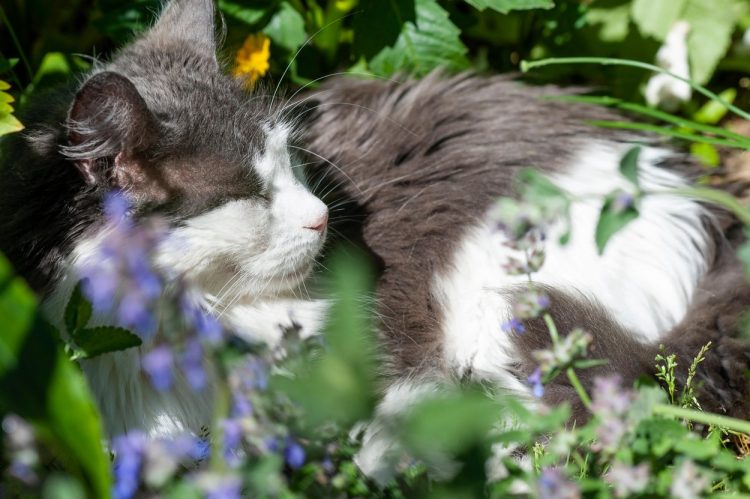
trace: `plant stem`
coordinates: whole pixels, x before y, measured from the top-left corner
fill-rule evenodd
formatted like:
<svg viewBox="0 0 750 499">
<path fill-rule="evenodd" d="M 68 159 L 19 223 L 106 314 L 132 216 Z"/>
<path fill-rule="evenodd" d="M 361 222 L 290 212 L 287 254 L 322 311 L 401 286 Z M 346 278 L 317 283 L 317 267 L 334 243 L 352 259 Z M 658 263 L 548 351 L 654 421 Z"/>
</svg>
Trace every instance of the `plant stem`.
<svg viewBox="0 0 750 499">
<path fill-rule="evenodd" d="M 16 48 L 28 74 L 30 80 L 33 79 L 33 73 L 29 62 L 12 26 L 11 25 L 1 5 L 0 7 L 0 23 L 6 26 L 13 42 Z"/>
<path fill-rule="evenodd" d="M 729 103 L 713 92 L 689 79 L 677 75 L 660 67 L 650 64 L 632 60 L 613 58 L 591 57 L 568 57 L 564 58 L 551 58 L 534 61 L 522 61 L 520 66 L 522 72 L 526 72 L 531 69 L 549 65 L 578 64 L 591 64 L 612 65 L 629 66 L 659 72 L 670 76 L 688 84 L 699 93 L 721 104 L 735 114 L 747 120 L 750 120 L 750 114 L 735 106 Z"/>
<path fill-rule="evenodd" d="M 750 422 L 741 420 L 735 418 L 678 407 L 667 404 L 657 404 L 653 409 L 654 413 L 672 417 L 684 419 L 708 425 L 712 425 L 746 434 L 750 434 Z"/>
<path fill-rule="evenodd" d="M 680 187 L 666 191 L 652 192 L 648 194 L 674 194 L 709 202 L 720 206 L 728 210 L 740 220 L 746 227 L 750 227 L 750 211 L 736 198 L 730 194 L 716 189 L 704 187 L 694 187 Z"/>
<path fill-rule="evenodd" d="M 543 318 L 548 329 L 554 345 L 558 344 L 559 339 L 559 334 L 556 325 L 553 320 L 549 313 L 544 313 Z"/>
<path fill-rule="evenodd" d="M 591 409 L 592 404 L 591 400 L 580 381 L 572 367 L 568 367 L 566 371 L 567 376 L 571 384 L 572 384 L 584 405 L 587 409 Z"/>
</svg>

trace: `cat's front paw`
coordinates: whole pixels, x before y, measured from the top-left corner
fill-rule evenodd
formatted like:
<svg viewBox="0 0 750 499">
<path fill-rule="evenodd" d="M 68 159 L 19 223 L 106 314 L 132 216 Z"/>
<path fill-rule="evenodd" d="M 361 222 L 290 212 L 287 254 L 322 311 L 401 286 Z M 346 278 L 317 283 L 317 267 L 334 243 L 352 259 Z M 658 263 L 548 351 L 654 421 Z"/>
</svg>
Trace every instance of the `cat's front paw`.
<svg viewBox="0 0 750 499">
<path fill-rule="evenodd" d="M 273 348 L 279 345 L 286 334 L 292 332 L 303 339 L 319 334 L 323 329 L 330 303 L 326 300 L 308 300 L 278 299 L 269 301 L 235 305 L 223 315 L 222 319 L 226 326 L 241 339 L 253 343 L 264 343 Z"/>
</svg>

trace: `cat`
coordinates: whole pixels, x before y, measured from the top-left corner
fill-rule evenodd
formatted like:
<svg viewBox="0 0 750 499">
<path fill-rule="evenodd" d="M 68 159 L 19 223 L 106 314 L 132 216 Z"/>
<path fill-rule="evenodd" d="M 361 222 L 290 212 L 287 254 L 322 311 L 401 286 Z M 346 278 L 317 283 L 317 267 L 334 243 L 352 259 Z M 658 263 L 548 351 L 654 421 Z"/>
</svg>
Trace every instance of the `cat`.
<svg viewBox="0 0 750 499">
<path fill-rule="evenodd" d="M 706 407 L 740 416 L 747 415 L 747 388 L 740 373 L 747 368 L 746 345 L 732 337 L 750 293 L 732 249 L 736 241 L 724 236 L 732 222 L 726 215 L 690 199 L 669 195 L 647 197 L 640 206 L 640 216 L 612 238 L 603 255 L 597 254 L 592 237 L 602 195 L 625 185 L 616 167 L 633 141 L 644 144 L 638 170 L 643 189 L 668 189 L 689 183 L 693 161 L 650 137 L 589 127 L 586 120 L 622 118 L 605 109 L 546 98 L 566 94 L 556 87 L 527 88 L 506 77 L 448 76 L 436 71 L 423 79 L 398 83 L 337 77 L 290 105 L 243 91 L 242 84 L 224 75 L 217 61 L 213 3 L 209 0 L 172 0 L 149 31 L 84 77 L 81 83 L 25 117 L 28 131 L 9 143 L 0 188 L 0 247 L 43 298 L 49 317 L 58 320 L 75 284 L 78 267 L 85 266 L 101 242 L 104 193 L 117 188 L 126 194 L 136 220 L 156 213 L 169 221 L 168 238 L 155 258 L 158 265 L 188 280 L 201 291 L 206 306 L 220 310 L 225 327 L 248 339 L 277 342 L 284 325 L 298 324 L 306 335 L 320 332 L 327 306 L 325 301 L 297 299 L 295 293 L 325 242 L 328 212 L 324 203 L 307 189 L 298 164 L 311 162 L 311 179 L 338 186 L 332 198 L 345 204 L 352 225 L 341 230 L 357 235 L 380 267 L 376 303 L 384 352 L 383 377 L 388 383 L 375 422 L 368 427 L 357 464 L 374 478 L 387 476 L 397 448 L 379 421 L 398 413 L 442 383 L 464 378 L 489 382 L 534 404 L 526 379 L 535 366 L 530 352 L 549 343 L 539 321 L 527 320 L 524 335 L 501 332 L 521 280 L 503 273 L 504 237 L 488 222 L 487 213 L 498 196 L 515 196 L 513 180 L 521 167 L 533 165 L 579 199 L 572 207 L 573 232 L 568 245 L 557 245 L 557 233 L 548 234 L 547 261 L 535 278 L 551 297 L 550 309 L 564 335 L 575 324 L 594 334 L 593 350 L 628 382 L 650 370 L 658 342 L 680 355 L 680 367 L 708 340 L 716 342 L 700 372 Z M 211 420 L 212 390 L 195 394 L 182 379 L 168 395 L 155 392 L 140 373 L 140 349 L 130 349 L 83 363 L 110 435 L 138 428 L 157 436 L 186 430 L 198 434 Z M 560 379 L 546 389 L 544 402 L 555 403 L 571 399 L 572 389 Z M 304 159 L 295 157 L 295 140 L 311 154 Z M 581 374 L 587 388 L 601 368 Z M 576 406 L 573 418 L 586 419 L 585 407 Z M 96 317 L 97 323 L 110 323 L 113 317 Z M 181 240 L 180 252 L 168 243 Z"/>
<path fill-rule="evenodd" d="M 154 26 L 106 63 L 99 64 L 77 84 L 43 100 L 24 117 L 28 130 L 8 143 L 0 188 L 0 248 L 41 297 L 48 317 L 60 327 L 65 306 L 83 268 L 91 264 L 105 236 L 103 203 L 109 191 L 122 191 L 135 221 L 158 214 L 169 226 L 154 261 L 165 274 L 179 276 L 199 291 L 204 306 L 220 315 L 225 328 L 250 341 L 277 342 L 286 327 L 299 326 L 302 337 L 319 330 L 326 302 L 301 299 L 297 288 L 310 271 L 326 239 L 328 207 L 308 190 L 289 144 L 294 138 L 293 126 L 281 118 L 280 103 L 247 94 L 243 83 L 224 74 L 217 60 L 212 0 L 173 0 L 164 9 Z M 138 429 L 157 436 L 187 431 L 200 435 L 213 419 L 212 388 L 195 392 L 179 374 L 171 391 L 164 393 L 155 390 L 141 370 L 141 357 L 147 345 L 99 357 L 82 363 L 110 436 Z M 90 325 L 117 323 L 115 317 L 99 314 Z"/>
<path fill-rule="evenodd" d="M 498 196 L 518 196 L 513 180 L 523 167 L 534 166 L 572 196 L 570 240 L 564 245 L 558 242 L 565 229 L 556 224 L 546 236 L 546 262 L 532 278 L 550 297 L 549 311 L 563 335 L 579 326 L 593 335 L 592 356 L 609 360 L 608 365 L 581 371 L 583 385 L 590 393 L 594 377 L 617 372 L 628 387 L 641 375 L 654 375 L 654 360 L 661 344 L 678 358 L 678 383 L 684 384 L 688 365 L 709 340 L 714 344 L 698 371 L 699 399 L 704 409 L 746 418 L 750 415 L 746 376 L 750 348 L 736 337 L 740 319 L 750 302 L 750 288 L 734 250 L 743 239 L 736 224 L 727 214 L 689 198 L 666 194 L 647 196 L 638 207 L 640 214 L 610 240 L 600 255 L 593 234 L 605 196 L 616 189 L 628 190 L 628 181 L 619 171 L 620 158 L 636 143 L 641 145 L 637 178 L 643 191 L 663 191 L 688 185 L 700 171 L 694 160 L 650 135 L 592 127 L 587 121 L 626 119 L 612 110 L 558 99 L 572 92 L 553 87 L 528 87 L 507 76 L 480 77 L 467 74 L 449 77 L 437 71 L 420 80 L 401 82 L 337 77 L 303 98 L 311 113 L 303 142 L 320 158 L 310 171 L 339 187 L 336 203 L 346 203 L 359 220 L 356 232 L 381 267 L 377 293 L 386 387 L 375 423 L 368 427 L 356 463 L 369 475 L 386 482 L 401 452 L 388 434 L 386 422 L 407 410 L 413 403 L 452 379 L 487 382 L 535 404 L 528 378 L 538 365 L 532 351 L 550 347 L 550 334 L 541 318 L 522 322 L 523 333 L 501 331 L 527 277 L 508 275 L 501 265 L 515 253 L 507 247 L 507 237 L 488 216 Z M 572 403 L 572 422 L 584 423 L 589 414 L 564 376 L 545 387 L 545 404 Z"/>
</svg>

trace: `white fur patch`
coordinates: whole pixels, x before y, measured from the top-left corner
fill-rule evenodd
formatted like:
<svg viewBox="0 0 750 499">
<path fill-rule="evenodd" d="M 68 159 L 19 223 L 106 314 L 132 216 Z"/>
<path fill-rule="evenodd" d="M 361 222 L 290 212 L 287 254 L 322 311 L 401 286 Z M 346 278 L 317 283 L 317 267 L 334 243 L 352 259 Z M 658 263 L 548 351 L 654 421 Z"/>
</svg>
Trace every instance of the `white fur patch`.
<svg viewBox="0 0 750 499">
<path fill-rule="evenodd" d="M 699 279 L 705 273 L 711 245 L 701 220 L 707 213 L 697 202 L 677 196 L 663 195 L 648 196 L 640 205 L 640 216 L 610 240 L 603 255 L 598 255 L 593 238 L 603 196 L 618 188 L 629 189 L 629 184 L 618 172 L 619 160 L 629 146 L 612 144 L 592 144 L 578 154 L 570 169 L 553 177 L 555 183 L 580 200 L 572 205 L 572 234 L 567 246 L 558 245 L 558 234 L 552 233 L 548 239 L 545 264 L 533 280 L 562 289 L 579 292 L 605 306 L 618 321 L 641 339 L 654 340 L 679 321 L 684 314 Z M 444 306 L 444 359 L 461 374 L 471 369 L 478 377 L 494 381 L 498 386 L 522 393 L 528 388 L 507 370 L 516 357 L 509 336 L 499 328 L 510 318 L 510 304 L 500 291 L 514 284 L 523 283 L 525 276 L 508 276 L 500 266 L 512 251 L 502 245 L 504 236 L 483 223 L 467 232 L 453 260 L 452 270 L 435 278 L 434 292 Z M 643 148 L 640 159 L 639 182 L 644 191 L 662 191 L 685 184 L 678 175 L 653 165 L 670 154 L 666 150 Z"/>
</svg>

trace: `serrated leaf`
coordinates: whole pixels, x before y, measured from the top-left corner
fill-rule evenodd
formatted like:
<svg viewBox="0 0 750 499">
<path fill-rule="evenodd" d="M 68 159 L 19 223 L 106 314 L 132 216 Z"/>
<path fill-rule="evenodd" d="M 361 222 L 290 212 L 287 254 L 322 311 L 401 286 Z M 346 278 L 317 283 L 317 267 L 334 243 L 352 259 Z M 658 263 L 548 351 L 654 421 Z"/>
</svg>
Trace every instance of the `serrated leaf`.
<svg viewBox="0 0 750 499">
<path fill-rule="evenodd" d="M 355 56 L 364 56 L 370 59 L 383 49 L 396 43 L 406 22 L 415 22 L 417 18 L 415 0 L 394 0 L 390 1 L 376 0 L 362 0 L 359 7 L 360 11 L 353 21 L 353 38 L 352 49 Z"/>
<path fill-rule="evenodd" d="M 103 437 L 100 419 L 82 373 L 68 359 L 61 349 L 53 329 L 39 313 L 33 293 L 22 280 L 14 277 L 6 260 L 0 255 L 0 315 L 3 321 L 3 332 L 0 336 L 0 413 L 12 412 L 30 421 L 43 430 L 42 434 L 53 439 L 56 447 L 71 458 L 61 462 L 77 474 L 83 475 L 91 497 L 110 497 L 111 489 L 110 463 L 101 446 Z"/>
<path fill-rule="evenodd" d="M 461 31 L 451 21 L 446 11 L 434 0 L 416 0 L 416 21 L 405 23 L 395 45 L 384 49 L 370 61 L 370 67 L 376 75 L 385 76 L 401 71 L 409 72 L 417 76 L 425 75 L 437 67 L 443 67 L 450 71 L 457 71 L 468 68 L 469 62 L 466 56 L 467 50 L 460 39 Z"/>
<path fill-rule="evenodd" d="M 104 354 L 123 350 L 141 345 L 142 341 L 138 336 L 123 328 L 104 326 L 77 330 L 73 336 L 75 343 L 82 353 L 84 358 L 92 358 Z"/>
<path fill-rule="evenodd" d="M 488 8 L 499 12 L 505 14 L 515 10 L 546 9 L 551 9 L 554 5 L 553 0 L 466 0 L 466 2 L 481 11 Z"/>
<path fill-rule="evenodd" d="M 79 282 L 75 287 L 67 304 L 64 315 L 64 321 L 67 331 L 70 335 L 74 335 L 77 330 L 82 329 L 88 324 L 92 314 L 92 307 L 88 300 L 83 296 Z"/>
<path fill-rule="evenodd" d="M 601 209 L 599 219 L 595 231 L 595 237 L 598 253 L 601 255 L 610 239 L 618 232 L 623 229 L 626 225 L 638 217 L 639 213 L 635 206 L 630 206 L 623 210 L 616 210 L 615 195 L 611 194 L 605 200 L 604 204 Z"/>
<path fill-rule="evenodd" d="M 638 161 L 641 150 L 639 145 L 628 150 L 623 156 L 620 161 L 619 170 L 622 175 L 630 181 L 633 185 L 637 187 L 639 186 L 638 175 Z"/>
<path fill-rule="evenodd" d="M 263 31 L 273 42 L 277 46 L 282 47 L 291 52 L 295 51 L 304 44 L 307 39 L 304 19 L 299 12 L 286 2 L 283 2 L 277 12 L 273 15 Z"/>
</svg>

